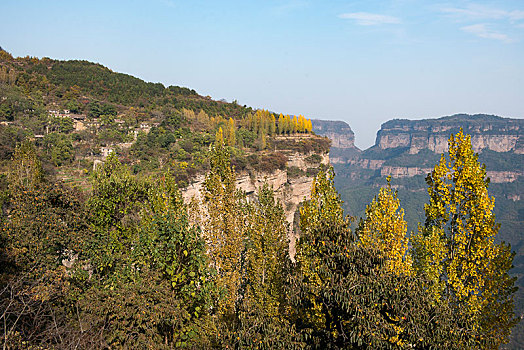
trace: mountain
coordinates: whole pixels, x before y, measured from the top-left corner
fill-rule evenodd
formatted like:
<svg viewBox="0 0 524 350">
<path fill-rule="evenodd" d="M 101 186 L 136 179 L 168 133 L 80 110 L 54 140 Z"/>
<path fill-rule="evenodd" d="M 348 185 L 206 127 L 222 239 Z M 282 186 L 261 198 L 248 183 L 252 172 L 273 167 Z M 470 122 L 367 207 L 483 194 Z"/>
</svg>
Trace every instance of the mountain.
<svg viewBox="0 0 524 350">
<path fill-rule="evenodd" d="M 252 108 L 223 100 L 216 101 L 189 88 L 146 82 L 130 75 L 115 72 L 99 64 L 80 60 L 63 61 L 46 58 L 27 57 L 16 58 L 4 51 L 0 51 L 0 171 L 4 171 L 17 145 L 24 140 L 32 140 L 38 148 L 44 167 L 49 175 L 89 193 L 90 187 L 89 179 L 95 168 L 113 151 L 136 175 L 156 177 L 167 171 L 174 175 L 187 200 L 196 195 L 209 168 L 209 149 L 219 130 L 223 130 L 223 137 L 230 150 L 232 162 L 237 172 L 238 186 L 250 194 L 266 180 L 273 186 L 286 209 L 286 216 L 291 223 L 300 202 L 310 196 L 310 184 L 321 163 L 328 163 L 329 139 L 312 134 L 309 121 L 302 116 L 291 117 Z"/>
<path fill-rule="evenodd" d="M 447 140 L 450 133 L 455 133 L 461 128 L 468 134 L 472 135 L 472 145 L 476 152 L 481 152 L 486 149 L 498 152 L 511 152 L 519 154 L 524 154 L 524 139 L 523 134 L 524 120 L 518 119 L 502 118 L 497 116 L 480 114 L 474 115 L 458 114 L 456 115 L 434 119 L 417 120 L 413 121 L 398 119 L 392 120 L 382 124 L 380 131 L 378 132 L 375 146 L 384 149 L 407 147 L 409 154 L 416 154 L 420 151 L 427 149 L 437 153 L 441 153 L 447 150 Z"/>
<path fill-rule="evenodd" d="M 495 212 L 497 220 L 501 224 L 498 239 L 511 243 L 512 249 L 516 252 L 513 273 L 518 279 L 519 291 L 516 297 L 517 312 L 524 315 L 524 120 L 498 117 L 493 115 L 478 114 L 474 115 L 458 114 L 441 118 L 417 120 L 396 119 L 385 122 L 377 133 L 375 144 L 368 149 L 356 152 L 350 147 L 346 154 L 344 149 L 332 149 L 330 156 L 337 175 L 335 181 L 338 190 L 345 203 L 345 209 L 348 214 L 358 217 L 363 216 L 366 207 L 377 193 L 379 187 L 385 185 L 387 176 L 391 176 L 392 185 L 397 188 L 409 229 L 415 231 L 419 222 L 424 222 L 424 205 L 429 199 L 426 190 L 425 178 L 440 158 L 441 153 L 447 151 L 447 143 L 450 136 L 462 129 L 471 136 L 472 146 L 479 155 L 479 160 L 486 165 L 487 175 L 491 181 L 489 189 L 490 194 L 495 197 Z M 346 137 L 352 140 L 353 134 L 348 126 L 343 130 L 339 121 L 330 122 L 322 120 L 322 126 L 317 128 L 314 121 L 313 128 L 317 133 L 338 139 Z M 520 325 L 515 328 L 511 346 L 516 349 L 524 346 L 524 327 Z"/>
<path fill-rule="evenodd" d="M 236 171 L 236 185 L 250 196 L 265 181 L 275 188 L 276 197 L 282 200 L 287 220 L 293 224 L 300 203 L 311 194 L 311 180 L 321 166 L 331 160 L 337 173 L 336 186 L 345 202 L 345 210 L 353 216 L 362 216 L 363 210 L 388 176 L 392 176 L 411 228 L 422 219 L 423 204 L 426 200 L 424 176 L 438 158 L 449 135 L 460 125 L 471 134 L 492 179 L 491 191 L 496 197 L 502 238 L 510 241 L 517 252 L 515 272 L 519 278 L 524 270 L 524 242 L 521 238 L 524 210 L 521 199 L 523 158 L 520 121 L 484 115 L 460 115 L 425 121 L 394 120 L 384 124 L 378 134 L 375 146 L 363 151 L 354 146 L 354 133 L 347 123 L 316 120 L 312 122 L 302 116 L 292 117 L 223 101 L 215 101 L 188 88 L 147 82 L 129 75 L 115 72 L 99 64 L 83 61 L 63 61 L 33 57 L 15 58 L 0 49 L 0 205 L 8 197 L 6 172 L 16 146 L 23 141 L 30 141 L 35 145 L 47 177 L 75 188 L 89 196 L 93 171 L 113 152 L 137 178 L 159 178 L 168 173 L 174 177 L 187 203 L 200 193 L 205 175 L 210 168 L 209 147 L 217 140 L 224 141 Z M 517 297 L 521 311 L 524 298 L 520 293 Z M 293 248 L 291 236 L 290 253 Z"/>
<path fill-rule="evenodd" d="M 313 126 L 313 131 L 317 134 L 327 137 L 332 141 L 330 151 L 330 162 L 333 164 L 350 162 L 349 161 L 358 157 L 361 151 L 354 143 L 355 138 L 354 133 L 348 124 L 342 121 L 331 121 L 314 119 L 312 120 Z"/>
</svg>

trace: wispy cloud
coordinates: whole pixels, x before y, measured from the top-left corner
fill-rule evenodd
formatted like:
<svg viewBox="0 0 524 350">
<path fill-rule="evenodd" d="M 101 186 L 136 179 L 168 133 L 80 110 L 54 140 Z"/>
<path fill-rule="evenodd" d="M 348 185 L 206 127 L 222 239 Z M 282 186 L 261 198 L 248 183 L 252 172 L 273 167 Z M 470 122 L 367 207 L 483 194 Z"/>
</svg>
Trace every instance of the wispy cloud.
<svg viewBox="0 0 524 350">
<path fill-rule="evenodd" d="M 468 6 L 463 8 L 451 7 L 441 8 L 440 11 L 450 16 L 460 20 L 508 20 L 512 22 L 522 20 L 524 19 L 524 11 L 520 10 L 514 10 L 510 11 L 479 5 L 472 4 Z"/>
<path fill-rule="evenodd" d="M 398 24 L 402 21 L 397 17 L 373 13 L 361 12 L 355 12 L 353 13 L 345 13 L 338 16 L 339 18 L 346 19 L 354 20 L 357 24 L 365 26 L 377 25 L 388 24 Z"/>
<path fill-rule="evenodd" d="M 494 31 L 488 28 L 487 24 L 476 24 L 472 25 L 466 26 L 459 28 L 465 32 L 466 32 L 477 36 L 481 38 L 498 40 L 507 43 L 513 42 L 514 41 L 505 34 Z"/>
<path fill-rule="evenodd" d="M 481 38 L 496 40 L 507 43 L 516 41 L 506 33 L 511 33 L 515 34 L 515 30 L 519 30 L 524 27 L 522 22 L 524 19 L 524 10 L 517 9 L 509 10 L 494 7 L 485 5 L 475 4 L 470 4 L 463 7 L 444 7 L 439 9 L 445 16 L 463 24 L 470 24 L 459 28 L 463 31 Z"/>
</svg>

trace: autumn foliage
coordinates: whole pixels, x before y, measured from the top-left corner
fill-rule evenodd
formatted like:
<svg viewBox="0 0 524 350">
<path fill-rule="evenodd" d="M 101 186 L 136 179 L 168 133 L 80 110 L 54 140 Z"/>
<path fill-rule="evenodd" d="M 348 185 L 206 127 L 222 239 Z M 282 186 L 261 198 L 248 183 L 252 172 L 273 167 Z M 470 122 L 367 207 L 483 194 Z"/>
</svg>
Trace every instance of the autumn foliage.
<svg viewBox="0 0 524 350">
<path fill-rule="evenodd" d="M 236 188 L 236 176 L 229 153 L 236 140 L 237 122 L 258 133 L 262 147 L 266 135 L 311 131 L 310 122 L 302 117 L 275 116 L 269 112 L 259 111 L 242 120 L 227 119 L 217 125 L 216 138 L 208 153 L 210 166 L 200 197 L 185 204 L 172 172 L 154 179 L 137 176 L 112 154 L 93 174 L 91 194 L 85 196 L 46 176 L 30 142 L 18 146 L 3 182 L 0 248 L 0 326 L 2 343 L 5 349 L 42 348 L 101 348 L 340 349 L 493 349 L 506 343 L 517 320 L 513 309 L 514 279 L 508 276 L 514 258 L 509 245 L 495 241 L 498 229 L 493 213 L 494 201 L 488 192 L 489 178 L 471 147 L 470 137 L 461 132 L 449 138 L 449 151 L 427 177 L 429 202 L 425 207 L 426 221 L 409 238 L 399 198 L 390 181 L 378 193 L 354 231 L 334 185 L 334 169 L 324 166 L 313 179 L 310 198 L 303 201 L 298 229 L 292 231 L 277 195 L 267 183 L 250 196 Z M 215 121 L 194 115 L 204 123 Z"/>
</svg>

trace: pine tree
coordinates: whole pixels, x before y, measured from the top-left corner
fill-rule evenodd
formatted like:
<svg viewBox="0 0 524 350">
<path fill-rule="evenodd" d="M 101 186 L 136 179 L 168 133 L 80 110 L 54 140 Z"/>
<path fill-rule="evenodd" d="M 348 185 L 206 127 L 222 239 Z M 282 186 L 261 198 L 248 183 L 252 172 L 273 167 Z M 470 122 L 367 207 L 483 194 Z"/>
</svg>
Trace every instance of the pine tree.
<svg viewBox="0 0 524 350">
<path fill-rule="evenodd" d="M 486 176 L 485 165 L 480 165 L 471 145 L 471 136 L 463 134 L 462 130 L 449 138 L 449 159 L 442 155 L 440 161 L 426 179 L 431 202 L 425 206 L 426 221 L 424 227 L 420 228 L 419 233 L 413 240 L 415 265 L 421 273 L 425 274 L 434 281 L 432 293 L 437 300 L 444 300 L 456 306 L 458 312 L 466 315 L 475 322 L 478 337 L 486 348 L 497 348 L 502 344 L 507 342 L 511 329 L 516 323 L 513 308 L 514 279 L 507 274 L 512 266 L 513 254 L 508 244 L 494 242 L 499 227 L 493 214 L 494 198 L 489 196 L 488 191 L 489 180 Z"/>
</svg>

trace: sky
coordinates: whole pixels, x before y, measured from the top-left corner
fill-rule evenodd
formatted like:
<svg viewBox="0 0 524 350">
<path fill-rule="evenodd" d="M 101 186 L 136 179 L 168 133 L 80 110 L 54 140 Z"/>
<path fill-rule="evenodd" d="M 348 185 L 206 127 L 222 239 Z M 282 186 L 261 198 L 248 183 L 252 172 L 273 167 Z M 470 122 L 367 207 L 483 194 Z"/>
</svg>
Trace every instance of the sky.
<svg viewBox="0 0 524 350">
<path fill-rule="evenodd" d="M 0 0 L 0 46 L 15 56 L 31 56 L 61 59 L 83 59 L 100 63 L 115 71 L 126 73 L 152 82 L 190 87 L 200 94 L 286 114 L 301 114 L 309 118 L 346 121 L 356 133 L 356 145 L 363 149 L 371 146 L 382 123 L 393 118 L 432 118 L 459 113 L 484 113 L 524 119 L 524 0 L 490 1 L 363 0 L 359 1 L 325 0 L 261 0 L 257 1 L 177 0 L 76 1 L 70 0 Z"/>
</svg>

